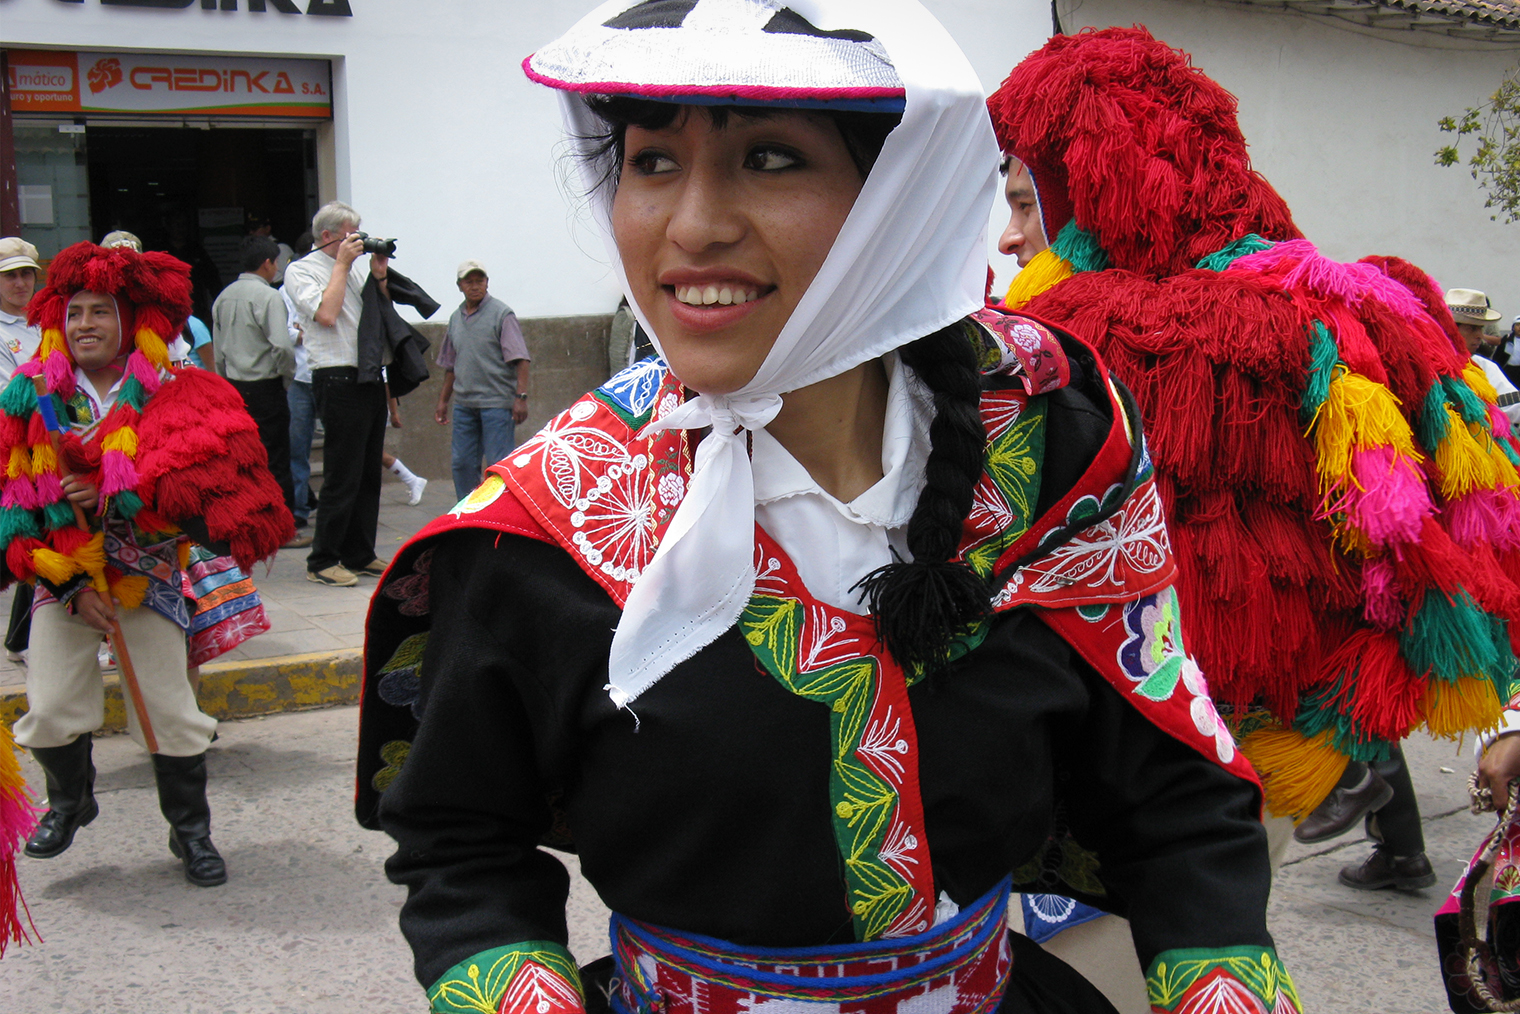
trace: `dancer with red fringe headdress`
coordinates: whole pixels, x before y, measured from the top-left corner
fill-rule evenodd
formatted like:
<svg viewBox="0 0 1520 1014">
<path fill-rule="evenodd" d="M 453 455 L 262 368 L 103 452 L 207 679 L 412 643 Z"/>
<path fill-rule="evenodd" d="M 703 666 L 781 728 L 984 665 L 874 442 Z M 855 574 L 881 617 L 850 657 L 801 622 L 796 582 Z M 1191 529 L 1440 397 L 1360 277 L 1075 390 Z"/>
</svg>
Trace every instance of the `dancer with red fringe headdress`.
<svg viewBox="0 0 1520 1014">
<path fill-rule="evenodd" d="M 29 305 L 29 318 L 43 332 L 40 348 L 0 394 L 0 459 L 6 471 L 0 493 L 0 580 L 35 583 L 36 598 L 27 684 L 29 711 L 15 723 L 15 742 L 29 749 L 46 774 L 48 808 L 26 842 L 26 855 L 50 859 L 69 847 L 76 832 L 97 815 L 90 735 L 103 722 L 103 689 L 94 656 L 103 632 L 111 634 L 121 658 L 129 731 L 151 754 L 162 810 L 171 827 L 169 850 L 184 863 L 187 880 L 203 887 L 225 882 L 225 867 L 210 838 L 205 755 L 217 723 L 199 710 L 186 673 L 186 634 L 190 621 L 182 587 L 189 538 L 234 557 L 243 569 L 273 554 L 294 530 L 253 423 L 229 384 L 204 370 L 173 371 L 164 339 L 182 330 L 190 309 L 189 268 L 171 256 L 80 243 L 63 250 L 50 265 L 49 284 Z"/>
<path fill-rule="evenodd" d="M 1114 28 L 1055 38 L 1017 67 L 988 102 L 1003 151 L 1030 168 L 1050 246 L 1016 277 L 1007 304 L 1090 337 L 1142 406 L 1174 540 L 1194 653 L 1265 786 L 1268 809 L 1301 820 L 1325 800 L 1352 762 L 1382 761 L 1416 727 L 1447 738 L 1494 726 L 1510 697 L 1520 590 L 1506 574 L 1520 573 L 1520 457 L 1491 386 L 1464 353 L 1440 290 L 1422 270 L 1395 257 L 1333 262 L 1300 234 L 1283 199 L 1251 166 L 1232 95 L 1142 28 Z"/>
</svg>

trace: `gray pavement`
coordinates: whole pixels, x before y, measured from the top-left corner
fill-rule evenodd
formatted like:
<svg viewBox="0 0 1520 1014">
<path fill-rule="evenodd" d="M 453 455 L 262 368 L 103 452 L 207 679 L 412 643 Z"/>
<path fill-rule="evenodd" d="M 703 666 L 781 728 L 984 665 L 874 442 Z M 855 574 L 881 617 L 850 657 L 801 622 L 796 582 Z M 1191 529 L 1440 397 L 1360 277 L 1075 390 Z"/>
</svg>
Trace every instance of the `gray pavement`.
<svg viewBox="0 0 1520 1014">
<path fill-rule="evenodd" d="M 385 881 L 382 868 L 390 839 L 359 828 L 350 816 L 356 709 L 338 708 L 225 723 L 210 755 L 215 839 L 228 860 L 231 880 L 222 888 L 200 889 L 187 885 L 167 851 L 146 756 L 123 735 L 96 740 L 101 816 L 81 832 L 72 850 L 51 861 L 24 860 L 19 873 L 44 943 L 7 952 L 0 975 L 0 1012 L 7 1014 L 388 1014 L 426 1010 L 395 920 L 404 892 Z M 1446 1009 L 1436 969 L 1431 916 L 1492 820 L 1468 815 L 1464 802 L 1470 752 L 1421 738 L 1406 745 L 1440 882 L 1427 893 L 1352 892 L 1334 881 L 1339 866 L 1363 859 L 1369 846 L 1350 839 L 1313 849 L 1293 845 L 1277 881 L 1268 918 L 1308 1011 L 1339 1014 L 1432 1014 Z M 573 876 L 570 947 L 582 963 L 605 953 L 606 913 L 587 884 Z M 23 762 L 29 780 L 39 786 L 40 774 L 28 757 Z"/>
</svg>

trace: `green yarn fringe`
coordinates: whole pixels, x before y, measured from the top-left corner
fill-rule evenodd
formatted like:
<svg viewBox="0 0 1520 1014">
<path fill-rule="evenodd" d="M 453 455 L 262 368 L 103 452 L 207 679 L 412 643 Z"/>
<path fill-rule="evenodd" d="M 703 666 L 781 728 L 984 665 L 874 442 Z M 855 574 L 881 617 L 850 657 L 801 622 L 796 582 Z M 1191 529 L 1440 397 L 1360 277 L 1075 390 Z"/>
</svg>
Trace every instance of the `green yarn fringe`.
<svg viewBox="0 0 1520 1014">
<path fill-rule="evenodd" d="M 1442 376 L 1441 380 L 1453 405 L 1463 420 L 1470 424 L 1486 425 L 1489 421 L 1489 414 L 1485 404 L 1463 379 L 1450 376 Z"/>
<path fill-rule="evenodd" d="M 1497 649 L 1491 617 L 1477 606 L 1465 591 L 1459 591 L 1454 599 L 1433 588 L 1426 591 L 1423 601 L 1413 620 L 1400 635 L 1401 652 L 1413 672 L 1452 683 L 1461 678 L 1490 678 L 1492 674 L 1506 670 L 1503 657 Z"/>
<path fill-rule="evenodd" d="M 12 417 L 27 418 L 36 410 L 37 396 L 31 378 L 17 372 L 0 395 L 0 411 Z"/>
<path fill-rule="evenodd" d="M 128 376 L 123 382 L 118 394 L 119 400 L 124 401 L 139 412 L 143 410 L 148 397 L 141 383 L 136 377 Z"/>
<path fill-rule="evenodd" d="M 1312 323 L 1312 334 L 1309 340 L 1310 364 L 1300 408 L 1300 418 L 1306 424 L 1313 418 L 1328 397 L 1334 368 L 1339 361 L 1338 346 L 1326 326 L 1316 318 Z"/>
<path fill-rule="evenodd" d="M 1225 270 L 1237 259 L 1272 248 L 1275 244 L 1254 233 L 1249 233 L 1197 262 L 1196 268 L 1218 272 Z"/>
<path fill-rule="evenodd" d="M 64 499 L 53 503 L 46 506 L 43 511 L 46 527 L 51 530 L 57 530 L 75 525 L 75 519 L 72 506 L 68 500 Z"/>
<path fill-rule="evenodd" d="M 1109 265 L 1109 258 L 1093 234 L 1083 229 L 1073 219 L 1064 226 L 1051 246 L 1052 251 L 1070 263 L 1074 273 L 1105 270 Z"/>
<path fill-rule="evenodd" d="M 32 511 L 19 507 L 0 508 L 0 547 L 7 546 L 18 537 L 40 538 L 41 530 Z"/>
<path fill-rule="evenodd" d="M 121 491 L 114 496 L 113 500 L 115 508 L 119 515 L 128 520 L 132 520 L 143 507 L 142 499 L 131 489 Z"/>
<path fill-rule="evenodd" d="M 1334 702 L 1341 696 L 1346 679 L 1357 679 L 1357 673 L 1353 671 L 1338 676 L 1334 681 L 1315 691 L 1308 692 L 1301 696 L 1298 711 L 1292 727 L 1308 739 L 1327 730 L 1331 731 L 1333 748 L 1355 761 L 1372 762 L 1390 759 L 1392 743 L 1369 735 L 1355 723 L 1351 716 L 1337 711 Z"/>
<path fill-rule="evenodd" d="M 1450 422 L 1446 409 L 1447 402 L 1444 385 L 1438 381 L 1432 384 L 1426 396 L 1416 423 L 1416 435 L 1428 455 L 1434 455 L 1438 445 L 1449 436 Z"/>
</svg>

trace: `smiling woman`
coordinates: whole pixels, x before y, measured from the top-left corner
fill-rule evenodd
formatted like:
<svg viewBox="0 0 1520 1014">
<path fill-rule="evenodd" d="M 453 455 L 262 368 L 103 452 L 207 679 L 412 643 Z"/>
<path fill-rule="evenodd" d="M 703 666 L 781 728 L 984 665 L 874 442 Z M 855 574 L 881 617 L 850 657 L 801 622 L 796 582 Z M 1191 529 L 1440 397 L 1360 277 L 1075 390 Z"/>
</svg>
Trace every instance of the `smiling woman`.
<svg viewBox="0 0 1520 1014">
<path fill-rule="evenodd" d="M 978 81 L 939 25 L 911 0 L 613 0 L 524 63 L 530 77 L 558 89 L 608 255 L 660 356 L 634 365 L 550 423 L 398 556 L 369 616 L 358 816 L 398 840 L 387 874 L 411 892 L 400 918 L 435 1011 L 489 1010 L 520 1014 L 748 1011 L 772 1004 L 867 1014 L 1113 1011 L 1083 978 L 1004 926 L 1010 886 L 1035 884 L 1130 914 L 1157 1010 L 1173 1011 L 1229 990 L 1241 1009 L 1298 1009 L 1263 923 L 1268 874 L 1255 779 L 1220 723 L 1184 643 L 1168 542 L 1134 407 L 1084 343 L 1033 320 L 984 310 L 984 231 L 999 164 Z M 612 954 L 581 969 L 565 947 L 565 871 L 540 845 L 576 849 L 584 873 L 613 911 Z"/>
</svg>

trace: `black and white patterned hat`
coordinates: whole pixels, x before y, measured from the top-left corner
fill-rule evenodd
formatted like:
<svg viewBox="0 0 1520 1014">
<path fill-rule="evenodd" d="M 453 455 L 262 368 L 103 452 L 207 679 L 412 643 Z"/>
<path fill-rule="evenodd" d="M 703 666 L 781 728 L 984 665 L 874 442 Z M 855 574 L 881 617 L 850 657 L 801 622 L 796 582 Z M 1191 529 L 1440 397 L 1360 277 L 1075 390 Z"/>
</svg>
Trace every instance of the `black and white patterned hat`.
<svg viewBox="0 0 1520 1014">
<path fill-rule="evenodd" d="M 905 93 L 903 83 L 881 43 L 869 33 L 852 27 L 819 27 L 782 0 L 617 0 L 603 5 L 563 36 L 524 60 L 524 70 L 533 81 L 570 92 L 640 96 L 655 99 L 679 98 L 686 103 L 772 104 L 808 108 L 846 108 L 885 112 L 901 112 Z"/>
</svg>

